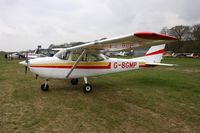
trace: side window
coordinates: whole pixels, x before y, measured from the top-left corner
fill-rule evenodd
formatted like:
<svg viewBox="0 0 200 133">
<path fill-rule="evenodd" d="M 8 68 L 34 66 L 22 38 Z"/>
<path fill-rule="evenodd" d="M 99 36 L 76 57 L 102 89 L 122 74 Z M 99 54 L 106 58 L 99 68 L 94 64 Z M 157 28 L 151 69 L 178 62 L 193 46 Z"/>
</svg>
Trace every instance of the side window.
<svg viewBox="0 0 200 133">
<path fill-rule="evenodd" d="M 85 54 L 82 58 L 81 61 L 95 62 L 96 61 L 103 61 L 104 59 L 104 58 L 97 54 L 93 54 L 87 53 L 89 54 Z M 72 53 L 71 56 L 71 60 L 73 61 L 77 61 L 80 55 L 80 53 Z"/>
<path fill-rule="evenodd" d="M 70 52 L 68 51 L 69 52 L 65 52 L 63 55 L 62 59 L 67 60 L 69 59 Z"/>
<path fill-rule="evenodd" d="M 97 57 L 95 55 L 89 54 L 87 56 L 87 61 L 98 61 Z"/>
<path fill-rule="evenodd" d="M 105 59 L 103 58 L 97 54 L 88 54 L 86 57 L 86 61 L 92 61 L 90 62 L 95 61 L 103 61 Z"/>
<path fill-rule="evenodd" d="M 80 55 L 80 53 L 73 53 L 72 56 L 72 61 L 77 61 L 77 60 Z"/>
</svg>

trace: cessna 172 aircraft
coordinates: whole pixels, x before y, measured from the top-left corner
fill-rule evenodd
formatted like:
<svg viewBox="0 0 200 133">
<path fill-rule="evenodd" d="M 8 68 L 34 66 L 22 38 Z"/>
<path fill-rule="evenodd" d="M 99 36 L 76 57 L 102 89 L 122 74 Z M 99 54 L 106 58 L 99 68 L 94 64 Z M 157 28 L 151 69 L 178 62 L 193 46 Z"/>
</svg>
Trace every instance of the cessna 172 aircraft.
<svg viewBox="0 0 200 133">
<path fill-rule="evenodd" d="M 91 42 L 76 46 L 64 49 L 55 54 L 54 57 L 47 57 L 27 60 L 19 63 L 29 68 L 31 72 L 37 76 L 35 77 L 40 77 L 45 79 L 45 83 L 41 85 L 42 91 L 46 91 L 49 89 L 48 80 L 51 79 L 71 79 L 71 84 L 74 85 L 78 84 L 78 78 L 83 78 L 85 83 L 83 90 L 87 93 L 92 91 L 92 85 L 88 83 L 87 77 L 119 72 L 138 69 L 142 67 L 151 66 L 173 66 L 173 64 L 166 64 L 160 63 L 164 51 L 165 43 L 169 41 L 177 40 L 176 38 L 169 36 L 155 33 L 147 32 L 139 32 L 141 33 L 130 34 L 122 36 Z M 142 57 L 128 59 L 110 58 L 102 54 L 102 51 L 116 51 L 128 49 L 131 49 L 142 46 L 151 46 L 147 53 Z"/>
</svg>

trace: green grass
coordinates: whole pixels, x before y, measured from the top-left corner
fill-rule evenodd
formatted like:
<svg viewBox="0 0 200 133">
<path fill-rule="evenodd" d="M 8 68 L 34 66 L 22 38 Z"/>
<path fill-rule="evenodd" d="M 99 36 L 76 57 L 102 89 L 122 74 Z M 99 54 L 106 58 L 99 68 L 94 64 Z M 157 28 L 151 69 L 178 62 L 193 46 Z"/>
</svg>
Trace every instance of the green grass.
<svg viewBox="0 0 200 133">
<path fill-rule="evenodd" d="M 0 63 L 0 133 L 17 132 L 200 132 L 200 59 L 188 59 L 182 58 L 178 59 L 172 58 L 165 58 L 164 63 L 174 63 L 180 65 L 176 67 L 158 67 L 147 69 L 132 71 L 89 78 L 89 81 L 93 86 L 94 91 L 89 94 L 84 94 L 82 90 L 84 80 L 80 79 L 79 85 L 75 86 L 71 85 L 69 80 L 50 80 L 50 92 L 41 92 L 40 85 L 45 81 L 41 79 L 36 80 L 30 72 L 25 76 L 23 67 L 18 64 L 19 60 L 15 61 L 11 61 L 6 64 L 1 58 Z"/>
</svg>

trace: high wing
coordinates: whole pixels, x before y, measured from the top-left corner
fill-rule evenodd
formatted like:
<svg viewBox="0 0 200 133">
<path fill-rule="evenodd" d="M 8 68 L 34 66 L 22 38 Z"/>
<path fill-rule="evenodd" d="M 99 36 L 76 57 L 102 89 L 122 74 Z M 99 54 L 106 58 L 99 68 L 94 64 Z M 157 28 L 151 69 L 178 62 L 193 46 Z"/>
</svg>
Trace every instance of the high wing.
<svg viewBox="0 0 200 133">
<path fill-rule="evenodd" d="M 173 37 L 161 34 L 149 32 L 140 32 L 138 33 L 130 34 L 122 36 L 112 38 L 101 40 L 91 42 L 76 46 L 68 48 L 66 49 L 69 50 L 79 50 L 86 49 L 90 51 L 91 50 L 98 50 L 113 51 L 117 51 L 121 50 L 130 49 L 137 47 L 145 46 L 149 46 L 161 44 L 171 41 L 178 40 L 174 37 Z"/>
</svg>

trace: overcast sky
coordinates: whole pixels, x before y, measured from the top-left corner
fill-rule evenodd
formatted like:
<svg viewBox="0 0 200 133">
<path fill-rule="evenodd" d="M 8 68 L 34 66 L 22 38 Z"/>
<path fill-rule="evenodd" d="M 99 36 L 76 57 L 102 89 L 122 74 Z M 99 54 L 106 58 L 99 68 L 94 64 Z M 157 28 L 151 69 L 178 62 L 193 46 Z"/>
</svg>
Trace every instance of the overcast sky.
<svg viewBox="0 0 200 133">
<path fill-rule="evenodd" d="M 145 31 L 160 32 L 161 28 L 166 26 L 170 28 L 176 25 L 191 25 L 200 23 L 200 0 L 138 0 L 137 2 L 133 0 L 64 0 L 0 0 L 0 51 L 13 51 L 35 49 L 38 45 L 42 45 L 43 48 L 47 48 L 51 44 L 58 44 L 75 41 L 89 41 L 99 39 L 105 37 L 112 37 L 136 32 Z"/>
</svg>

